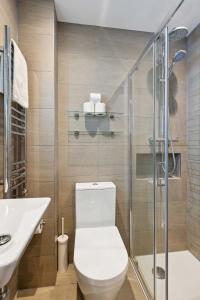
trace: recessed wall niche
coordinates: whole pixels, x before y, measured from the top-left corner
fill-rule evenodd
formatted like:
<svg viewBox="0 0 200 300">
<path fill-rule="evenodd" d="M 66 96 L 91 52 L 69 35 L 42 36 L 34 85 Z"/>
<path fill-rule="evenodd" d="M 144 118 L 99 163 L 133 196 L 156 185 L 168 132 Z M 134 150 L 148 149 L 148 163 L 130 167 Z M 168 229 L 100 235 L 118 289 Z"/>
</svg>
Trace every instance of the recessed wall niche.
<svg viewBox="0 0 200 300">
<path fill-rule="evenodd" d="M 154 174 L 154 160 L 153 153 L 137 153 L 136 156 L 136 176 L 138 179 L 147 178 L 152 178 Z M 181 153 L 174 153 L 174 158 L 172 153 L 169 153 L 168 157 L 169 171 L 170 177 L 181 177 Z M 163 154 L 161 153 L 156 153 L 156 169 L 157 177 L 161 177 L 162 179 L 164 176 L 164 169 L 162 166 L 162 161 L 164 161 Z M 174 164 L 174 159 L 175 157 L 175 167 Z"/>
</svg>

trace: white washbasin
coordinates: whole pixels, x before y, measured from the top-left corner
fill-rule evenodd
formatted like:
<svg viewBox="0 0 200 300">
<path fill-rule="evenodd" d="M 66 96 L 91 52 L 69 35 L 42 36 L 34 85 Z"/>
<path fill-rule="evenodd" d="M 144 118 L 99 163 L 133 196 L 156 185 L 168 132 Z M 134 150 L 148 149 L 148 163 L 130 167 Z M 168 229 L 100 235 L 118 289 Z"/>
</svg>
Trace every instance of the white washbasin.
<svg viewBox="0 0 200 300">
<path fill-rule="evenodd" d="M 10 279 L 19 261 L 32 237 L 34 234 L 35 230 L 39 223 L 51 200 L 50 198 L 24 198 L 20 199 L 4 199 L 0 200 L 0 235 L 5 234 L 11 234 L 11 240 L 5 244 L 0 246 L 0 288 L 4 287 Z"/>
</svg>

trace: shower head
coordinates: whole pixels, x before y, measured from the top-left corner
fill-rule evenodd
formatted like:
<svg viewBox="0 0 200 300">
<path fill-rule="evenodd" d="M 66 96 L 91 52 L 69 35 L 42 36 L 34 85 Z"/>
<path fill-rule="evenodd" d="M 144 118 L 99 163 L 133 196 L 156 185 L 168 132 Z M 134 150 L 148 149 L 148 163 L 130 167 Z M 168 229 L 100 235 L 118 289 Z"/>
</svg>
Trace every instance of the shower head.
<svg viewBox="0 0 200 300">
<path fill-rule="evenodd" d="M 187 51 L 185 50 L 178 50 L 175 54 L 173 58 L 173 63 L 175 63 L 179 62 L 185 58 L 187 54 Z"/>
<path fill-rule="evenodd" d="M 188 33 L 188 28 L 183 26 L 179 26 L 181 27 L 177 27 L 173 28 L 169 34 L 169 40 L 172 41 L 178 41 L 186 37 L 187 37 Z"/>
<path fill-rule="evenodd" d="M 187 54 L 187 51 L 185 50 L 178 50 L 175 54 L 172 60 L 172 62 L 169 68 L 169 76 L 171 76 L 173 69 L 174 65 L 179 62 L 183 60 L 183 58 L 184 60 Z"/>
</svg>

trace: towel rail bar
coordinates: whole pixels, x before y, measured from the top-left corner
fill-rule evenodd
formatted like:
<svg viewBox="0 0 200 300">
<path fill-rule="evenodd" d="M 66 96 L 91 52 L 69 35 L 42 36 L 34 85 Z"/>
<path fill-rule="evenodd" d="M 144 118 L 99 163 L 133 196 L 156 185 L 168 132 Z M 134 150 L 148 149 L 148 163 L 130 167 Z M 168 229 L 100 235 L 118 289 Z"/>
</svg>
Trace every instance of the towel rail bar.
<svg viewBox="0 0 200 300">
<path fill-rule="evenodd" d="M 25 126 L 20 125 L 13 123 L 11 123 L 12 126 L 17 128 L 22 129 L 24 130 L 25 128 Z"/>
<path fill-rule="evenodd" d="M 20 179 L 21 178 L 25 177 L 26 176 L 26 172 L 23 173 L 18 176 L 14 177 L 11 178 L 12 181 L 16 181 Z"/>
<path fill-rule="evenodd" d="M 26 136 L 26 134 L 24 133 L 19 132 L 15 131 L 11 131 L 12 134 L 15 135 L 22 136 Z"/>
<path fill-rule="evenodd" d="M 11 107 L 11 111 L 12 110 L 17 113 L 25 117 L 25 112 L 19 110 L 13 107 Z"/>
<path fill-rule="evenodd" d="M 16 175 L 21 174 L 21 172 L 27 170 L 25 169 L 27 168 L 24 167 L 14 170 L 11 172 L 12 176 L 15 176 L 15 174 L 18 174 Z"/>
<path fill-rule="evenodd" d="M 13 115 L 11 117 L 15 120 L 20 122 L 26 124 L 25 120 L 19 118 Z"/>
<path fill-rule="evenodd" d="M 11 191 L 15 190 L 20 186 L 26 183 L 26 180 L 24 180 L 19 183 L 11 187 Z"/>
<path fill-rule="evenodd" d="M 12 162 L 12 166 L 14 166 L 20 164 L 25 164 L 27 162 L 25 160 L 21 160 L 23 161 Z"/>
</svg>

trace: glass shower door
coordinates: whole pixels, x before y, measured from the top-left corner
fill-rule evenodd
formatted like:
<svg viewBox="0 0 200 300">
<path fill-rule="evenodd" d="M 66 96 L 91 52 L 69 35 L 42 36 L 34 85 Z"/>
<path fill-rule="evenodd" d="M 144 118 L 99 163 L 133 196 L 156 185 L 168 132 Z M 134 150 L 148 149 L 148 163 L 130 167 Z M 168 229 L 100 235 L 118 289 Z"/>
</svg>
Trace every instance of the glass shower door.
<svg viewBox="0 0 200 300">
<path fill-rule="evenodd" d="M 168 201 L 168 120 L 168 34 L 167 29 L 159 35 L 138 64 L 132 75 L 131 80 L 132 89 L 129 89 L 129 102 L 131 102 L 130 108 L 131 130 L 130 129 L 132 167 L 131 176 L 132 179 L 131 186 L 131 256 L 135 269 L 146 292 L 149 299 L 168 300 L 168 282 L 167 278 L 168 268 L 168 209 L 167 205 Z"/>
<path fill-rule="evenodd" d="M 147 292 L 150 297 L 154 299 L 154 275 L 152 271 L 154 270 L 154 254 L 155 250 L 154 246 L 155 234 L 154 230 L 155 190 L 155 127 L 154 125 L 155 121 L 154 76 L 154 45 L 152 45 L 147 52 L 133 73 L 131 79 L 132 89 L 131 98 L 132 108 L 130 117 L 132 121 L 131 132 L 132 174 L 131 173 L 132 181 L 131 234 L 131 256 L 135 267 L 141 278 L 141 283 L 147 287 Z"/>
</svg>

